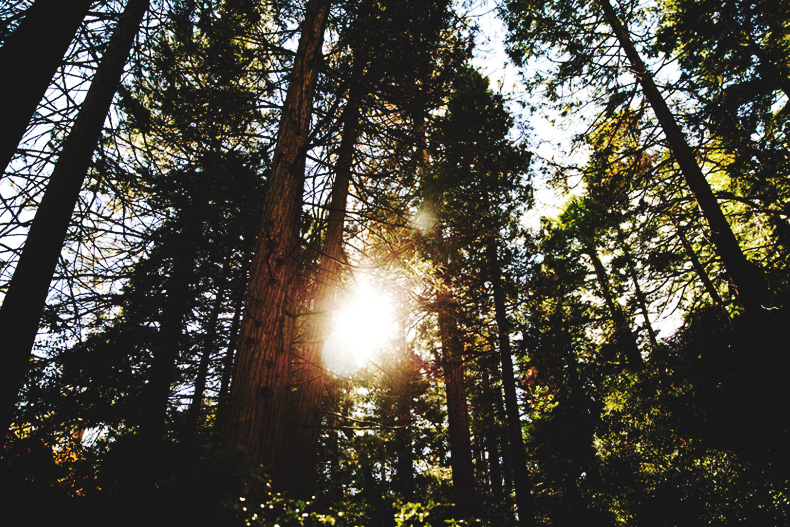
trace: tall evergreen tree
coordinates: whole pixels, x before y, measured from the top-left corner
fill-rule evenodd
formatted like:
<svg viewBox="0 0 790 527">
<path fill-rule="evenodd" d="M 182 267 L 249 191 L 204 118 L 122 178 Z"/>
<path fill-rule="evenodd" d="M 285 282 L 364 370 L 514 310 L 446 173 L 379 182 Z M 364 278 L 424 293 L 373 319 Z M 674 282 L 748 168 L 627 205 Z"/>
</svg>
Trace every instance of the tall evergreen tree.
<svg viewBox="0 0 790 527">
<path fill-rule="evenodd" d="M 0 329 L 9 336 L 4 346 L 7 363 L 2 380 L 2 418 L 0 424 L 3 430 L 7 430 L 12 418 L 16 397 L 22 384 L 48 290 L 78 196 L 87 173 L 88 167 L 140 24 L 148 8 L 149 0 L 130 0 L 120 20 L 69 136 L 63 145 L 60 155 L 32 224 L 0 311 Z"/>
<path fill-rule="evenodd" d="M 310 0 L 307 4 L 297 52 L 291 72 L 268 184 L 252 267 L 249 290 L 239 340 L 238 358 L 232 385 L 224 440 L 228 447 L 244 447 L 256 465 L 267 466 L 276 485 L 283 485 L 285 466 L 283 457 L 287 410 L 290 356 L 285 326 L 292 323 L 289 312 L 298 262 L 295 258 L 299 250 L 299 230 L 304 179 L 304 171 L 313 98 L 320 64 L 323 39 L 330 4 L 329 0 Z"/>
</svg>

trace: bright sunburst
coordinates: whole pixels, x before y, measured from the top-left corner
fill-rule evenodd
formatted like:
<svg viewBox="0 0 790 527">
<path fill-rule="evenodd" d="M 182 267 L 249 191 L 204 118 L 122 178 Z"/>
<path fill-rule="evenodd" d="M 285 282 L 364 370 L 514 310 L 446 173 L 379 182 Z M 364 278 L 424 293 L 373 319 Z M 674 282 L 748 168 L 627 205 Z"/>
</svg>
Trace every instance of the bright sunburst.
<svg viewBox="0 0 790 527">
<path fill-rule="evenodd" d="M 334 331 L 324 344 L 323 359 L 325 366 L 331 371 L 342 376 L 347 376 L 364 366 L 377 350 L 392 339 L 395 325 L 394 306 L 390 296 L 370 280 L 364 279 L 357 283 L 354 293 L 343 302 L 335 312 L 333 322 Z"/>
</svg>

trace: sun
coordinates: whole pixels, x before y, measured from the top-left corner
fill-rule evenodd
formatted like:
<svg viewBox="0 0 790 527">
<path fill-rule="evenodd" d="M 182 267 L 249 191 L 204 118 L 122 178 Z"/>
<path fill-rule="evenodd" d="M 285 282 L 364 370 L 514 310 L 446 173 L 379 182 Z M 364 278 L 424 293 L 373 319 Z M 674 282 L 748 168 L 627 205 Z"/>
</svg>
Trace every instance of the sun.
<svg viewBox="0 0 790 527">
<path fill-rule="evenodd" d="M 383 288 L 378 286 L 369 279 L 365 278 L 357 281 L 353 291 L 340 305 L 333 314 L 333 331 L 324 344 L 322 355 L 325 367 L 339 376 L 348 376 L 361 368 L 383 347 L 394 338 L 395 322 L 394 303 L 391 297 Z"/>
</svg>

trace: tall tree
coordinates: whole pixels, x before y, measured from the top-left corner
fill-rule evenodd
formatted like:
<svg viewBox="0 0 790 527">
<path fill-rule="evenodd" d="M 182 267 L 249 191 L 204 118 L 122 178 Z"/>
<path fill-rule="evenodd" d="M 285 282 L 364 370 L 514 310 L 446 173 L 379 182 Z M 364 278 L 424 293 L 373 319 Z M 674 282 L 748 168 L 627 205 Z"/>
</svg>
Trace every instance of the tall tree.
<svg viewBox="0 0 790 527">
<path fill-rule="evenodd" d="M 49 287 L 77 199 L 83 183 L 106 116 L 119 83 L 136 34 L 149 5 L 149 0 L 129 0 L 94 78 L 71 131 L 62 148 L 60 155 L 35 216 L 0 311 L 0 331 L 8 335 L 3 353 L 7 361 L 2 376 L 0 426 L 6 431 L 10 424 L 17 395 L 23 381 Z"/>
<path fill-rule="evenodd" d="M 594 82 L 611 88 L 609 106 L 618 106 L 629 100 L 628 91 L 619 87 L 612 79 L 622 74 L 616 69 L 618 54 L 609 54 L 612 36 L 629 65 L 664 134 L 680 172 L 695 198 L 711 234 L 711 241 L 723 263 L 740 301 L 748 312 L 760 312 L 767 293 L 761 273 L 746 258 L 719 204 L 708 183 L 682 130 L 637 49 L 629 32 L 609 0 L 600 0 L 594 3 L 568 2 L 533 3 L 527 2 L 510 2 L 506 12 L 510 27 L 510 42 L 512 55 L 523 63 L 527 56 L 534 56 L 538 48 L 535 44 L 542 42 L 556 46 L 567 53 L 561 60 L 554 83 L 561 85 L 584 75 L 602 77 Z M 598 23 L 604 23 L 610 27 L 611 34 L 597 32 Z M 569 24 L 559 24 L 564 18 Z"/>
<path fill-rule="evenodd" d="M 321 61 L 324 32 L 330 4 L 329 0 L 310 0 L 307 4 L 298 47 L 291 72 L 274 154 L 272 170 L 268 184 L 252 267 L 249 290 L 240 335 L 240 341 L 225 430 L 225 444 L 230 448 L 241 446 L 248 452 L 255 464 L 267 466 L 276 485 L 282 485 L 285 467 L 283 442 L 287 419 L 288 384 L 290 380 L 290 347 L 284 339 L 290 298 L 298 263 L 295 258 L 299 248 L 299 232 L 304 184 L 304 159 L 307 153 L 309 128 L 316 82 Z"/>
<path fill-rule="evenodd" d="M 479 255 L 469 257 L 469 264 L 490 280 L 494 317 L 496 321 L 501 373 L 507 424 L 507 441 L 512 468 L 520 525 L 535 525 L 535 517 L 523 438 L 520 410 L 516 394 L 517 381 L 513 368 L 505 290 L 502 278 L 503 268 L 498 252 L 500 241 L 512 227 L 513 220 L 523 201 L 528 201 L 529 189 L 522 180 L 531 156 L 508 139 L 513 120 L 505 109 L 503 97 L 488 90 L 488 81 L 472 68 L 461 70 L 455 80 L 446 117 L 440 122 L 435 139 L 439 153 L 437 167 L 446 193 L 444 210 L 451 238 L 450 242 L 467 248 L 465 252 L 472 254 L 479 251 Z M 478 218 L 475 226 L 469 220 L 470 216 Z"/>
</svg>

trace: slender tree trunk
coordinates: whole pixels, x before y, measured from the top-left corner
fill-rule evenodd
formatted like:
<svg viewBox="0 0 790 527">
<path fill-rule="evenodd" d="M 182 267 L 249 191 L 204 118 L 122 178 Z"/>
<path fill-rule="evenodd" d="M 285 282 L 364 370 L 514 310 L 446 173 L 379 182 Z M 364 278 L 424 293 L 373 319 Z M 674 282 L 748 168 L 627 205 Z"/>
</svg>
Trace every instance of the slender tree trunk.
<svg viewBox="0 0 790 527">
<path fill-rule="evenodd" d="M 515 487 L 519 523 L 522 527 L 536 525 L 531 486 L 527 469 L 526 449 L 523 441 L 522 428 L 516 390 L 516 382 L 512 360 L 512 354 L 508 330 L 507 316 L 505 302 L 505 294 L 502 282 L 496 244 L 493 240 L 489 240 L 486 247 L 490 278 L 492 282 L 496 321 L 497 323 L 503 388 L 505 397 L 505 407 L 507 418 L 508 442 L 513 462 L 513 476 Z"/>
<path fill-rule="evenodd" d="M 703 285 L 706 291 L 715 304 L 720 307 L 729 318 L 725 308 L 724 303 L 715 287 L 704 268 L 686 235 L 683 229 L 674 218 L 670 216 L 670 220 L 685 251 L 695 271 Z"/>
<path fill-rule="evenodd" d="M 395 487 L 405 501 L 412 499 L 414 487 L 414 457 L 412 423 L 412 412 L 411 387 L 404 382 L 401 393 L 396 394 L 397 402 L 395 449 L 397 457 Z"/>
<path fill-rule="evenodd" d="M 413 402 L 415 395 L 415 383 L 419 378 L 417 358 L 407 344 L 405 317 L 400 317 L 401 322 L 399 327 L 400 343 L 396 351 L 399 357 L 394 378 L 395 416 L 396 434 L 394 439 L 396 460 L 394 487 L 403 500 L 408 501 L 413 500 L 414 482 L 414 465 L 415 457 L 413 443 L 412 416 Z"/>
<path fill-rule="evenodd" d="M 620 21 L 609 0 L 598 0 L 606 18 L 627 57 L 648 101 L 652 108 L 663 130 L 679 168 L 687 184 L 690 188 L 708 225 L 716 251 L 722 260 L 730 280 L 746 312 L 757 312 L 762 310 L 762 302 L 767 295 L 763 278 L 755 266 L 746 259 L 737 240 L 689 146 L 683 133 L 633 44 L 629 34 Z"/>
<path fill-rule="evenodd" d="M 456 508 L 461 515 L 472 514 L 476 508 L 476 495 L 468 408 L 464 376 L 464 366 L 455 313 L 456 307 L 451 295 L 441 291 L 437 300 L 439 325 L 442 347 L 442 363 L 446 392 L 453 486 Z"/>
<path fill-rule="evenodd" d="M 658 349 L 658 344 L 656 335 L 649 317 L 646 297 L 639 283 L 639 278 L 636 271 L 636 265 L 629 250 L 624 236 L 619 226 L 616 226 L 617 234 L 620 246 L 626 259 L 629 275 L 633 284 L 638 304 L 644 320 L 646 329 L 653 350 Z"/>
<path fill-rule="evenodd" d="M 18 27 L 9 37 L 0 49 L 0 69 L 6 81 L 0 83 L 0 99 L 3 105 L 3 139 L 0 143 L 0 173 L 5 171 L 19 144 L 36 109 L 77 32 L 93 0 L 37 0 L 26 12 Z"/>
<path fill-rule="evenodd" d="M 298 48 L 291 74 L 273 160 L 272 174 L 268 182 L 241 332 L 237 366 L 235 370 L 225 431 L 225 444 L 230 449 L 241 445 L 247 451 L 256 466 L 262 465 L 269 468 L 275 486 L 282 487 L 285 464 L 283 440 L 286 426 L 290 357 L 289 348 L 284 341 L 287 313 L 298 263 L 292 258 L 299 247 L 299 232 L 304 182 L 304 166 L 313 99 L 321 55 L 324 31 L 330 4 L 330 0 L 310 0 L 307 5 Z"/>
<path fill-rule="evenodd" d="M 311 476 L 314 468 L 328 378 L 321 356 L 323 345 L 332 330 L 332 317 L 335 306 L 335 298 L 344 259 L 343 240 L 347 200 L 352 173 L 353 159 L 359 126 L 362 84 L 361 69 L 358 65 L 352 78 L 348 101 L 342 117 L 343 129 L 335 170 L 335 180 L 332 187 L 326 233 L 319 266 L 315 274 L 315 284 L 313 294 L 313 313 L 308 317 L 305 333 L 308 341 L 301 348 L 302 359 L 301 376 L 294 413 L 295 419 L 289 435 L 289 448 L 291 461 L 287 475 L 287 488 L 292 495 L 303 498 L 312 494 L 315 478 Z"/>
<path fill-rule="evenodd" d="M 228 398 L 230 386 L 230 381 L 234 370 L 236 351 L 238 347 L 238 335 L 241 321 L 247 282 L 247 273 L 243 271 L 240 274 L 234 295 L 235 295 L 233 314 L 226 352 L 222 362 L 222 370 L 220 380 L 220 387 L 218 395 L 217 413 L 215 427 L 216 430 L 223 430 L 225 419 L 227 414 Z"/>
<path fill-rule="evenodd" d="M 153 350 L 153 361 L 150 371 L 140 432 L 143 439 L 144 448 L 153 454 L 160 452 L 165 433 L 170 394 L 175 375 L 179 352 L 183 348 L 185 320 L 195 295 L 189 290 L 194 279 L 194 268 L 197 254 L 196 249 L 198 239 L 200 235 L 200 223 L 191 217 L 186 219 L 177 240 L 171 248 L 173 259 L 173 266 L 165 295 L 157 341 Z"/>
<path fill-rule="evenodd" d="M 486 394 L 486 399 L 488 403 L 482 410 L 487 413 L 485 424 L 483 424 L 485 437 L 485 447 L 488 453 L 488 459 L 487 461 L 491 495 L 496 502 L 501 502 L 504 497 L 502 466 L 500 458 L 500 449 L 498 424 L 496 406 L 493 399 L 498 395 L 494 393 L 499 391 L 495 385 L 490 375 L 488 370 L 483 370 L 483 388 Z M 488 366 L 492 371 L 498 366 L 498 360 Z"/>
<path fill-rule="evenodd" d="M 511 455 L 510 448 L 501 448 L 502 462 L 502 468 L 503 490 L 508 494 L 516 489 L 513 476 L 513 471 L 514 463 Z M 503 390 L 492 390 L 493 394 L 494 415 L 497 423 L 505 423 L 505 428 L 507 421 L 507 415 L 504 404 L 503 394 Z M 499 359 L 497 356 L 495 364 L 499 365 Z M 507 441 L 506 436 L 502 441 Z"/>
<path fill-rule="evenodd" d="M 606 271 L 599 257 L 595 248 L 591 245 L 586 245 L 586 251 L 592 262 L 604 300 L 609 310 L 614 323 L 620 346 L 622 346 L 626 362 L 629 368 L 633 371 L 641 369 L 644 364 L 635 339 L 627 319 L 620 306 L 615 299 L 610 288 Z"/>
<path fill-rule="evenodd" d="M 195 381 L 194 391 L 189 410 L 186 429 L 187 443 L 191 443 L 197 435 L 200 416 L 207 384 L 208 371 L 212 356 L 217 350 L 217 338 L 219 326 L 219 317 L 222 310 L 223 302 L 227 285 L 226 280 L 227 266 L 220 282 L 213 306 L 209 318 L 206 334 L 203 343 L 201 356 Z"/>
<path fill-rule="evenodd" d="M 49 287 L 64 241 L 73 212 L 104 122 L 142 19 L 148 8 L 149 0 L 129 0 L 94 78 L 71 131 L 64 144 L 42 200 L 38 208 L 0 311 L 0 334 L 4 335 L 3 350 L 4 367 L 0 371 L 0 426 L 7 431 L 11 421 L 17 396 L 28 369 L 28 363 Z"/>
</svg>

